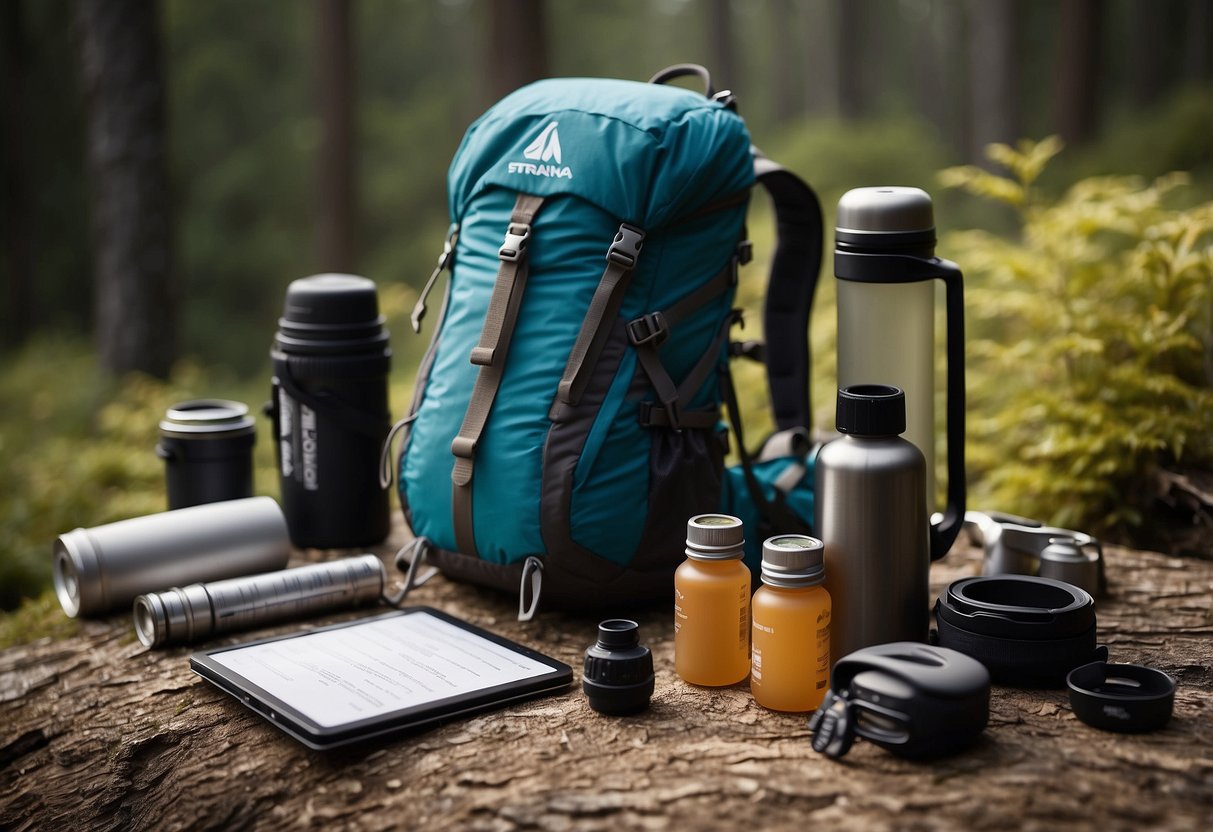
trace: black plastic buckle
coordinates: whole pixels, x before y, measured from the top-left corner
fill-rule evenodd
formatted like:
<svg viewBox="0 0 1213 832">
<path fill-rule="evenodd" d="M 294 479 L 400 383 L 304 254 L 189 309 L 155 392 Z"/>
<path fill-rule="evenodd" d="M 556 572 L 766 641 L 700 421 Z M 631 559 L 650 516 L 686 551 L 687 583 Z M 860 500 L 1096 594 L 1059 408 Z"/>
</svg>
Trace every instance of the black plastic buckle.
<svg viewBox="0 0 1213 832">
<path fill-rule="evenodd" d="M 628 322 L 627 327 L 628 338 L 632 345 L 637 346 L 650 344 L 654 347 L 658 347 L 668 339 L 669 331 L 665 318 L 661 310 L 643 315 Z"/>
<path fill-rule="evenodd" d="M 753 340 L 745 341 L 731 341 L 729 347 L 729 353 L 731 357 L 738 357 L 759 363 L 765 363 L 765 346 L 764 342 Z"/>
<path fill-rule="evenodd" d="M 642 229 L 623 223 L 620 227 L 606 255 L 607 260 L 622 266 L 627 269 L 633 269 L 636 263 L 646 235 Z"/>
<path fill-rule="evenodd" d="M 498 253 L 499 259 L 508 262 L 514 262 L 520 259 L 527 249 L 531 232 L 531 225 L 523 223 L 510 223 L 507 229 L 504 242 Z"/>
</svg>

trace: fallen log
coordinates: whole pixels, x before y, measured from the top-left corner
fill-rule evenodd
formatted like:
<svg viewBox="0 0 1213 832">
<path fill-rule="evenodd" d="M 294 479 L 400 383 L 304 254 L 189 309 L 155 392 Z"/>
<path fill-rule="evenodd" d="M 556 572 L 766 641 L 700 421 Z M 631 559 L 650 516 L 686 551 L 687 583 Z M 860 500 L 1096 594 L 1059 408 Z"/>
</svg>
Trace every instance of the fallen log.
<svg viewBox="0 0 1213 832">
<path fill-rule="evenodd" d="M 196 676 L 188 668 L 189 647 L 149 652 L 135 639 L 128 616 L 83 622 L 73 636 L 43 639 L 0 652 L 0 828 L 181 829 L 279 828 L 638 829 L 675 825 L 686 828 L 973 829 L 1209 829 L 1213 818 L 1213 563 L 1107 546 L 1110 596 L 1099 605 L 1099 634 L 1115 661 L 1156 665 L 1180 680 L 1173 721 L 1157 734 L 1123 735 L 1100 732 L 1075 720 L 1064 692 L 994 688 L 990 725 L 975 749 L 932 764 L 906 762 L 862 741 L 838 763 L 811 751 L 805 716 L 771 713 L 752 703 L 746 683 L 717 690 L 691 687 L 673 675 L 672 612 L 664 608 L 635 613 L 658 668 L 651 709 L 633 718 L 609 718 L 590 711 L 579 689 L 373 745 L 329 753 L 311 752 Z M 433 606 L 580 667 L 582 652 L 594 637 L 597 618 L 547 611 L 528 624 L 515 621 L 516 599 L 436 578 L 414 592 L 414 602 Z M 932 568 L 932 593 L 980 568 L 979 553 L 965 544 Z M 368 614 L 364 610 L 311 623 L 328 623 Z M 301 625 L 288 625 L 252 635 L 291 631 Z"/>
</svg>

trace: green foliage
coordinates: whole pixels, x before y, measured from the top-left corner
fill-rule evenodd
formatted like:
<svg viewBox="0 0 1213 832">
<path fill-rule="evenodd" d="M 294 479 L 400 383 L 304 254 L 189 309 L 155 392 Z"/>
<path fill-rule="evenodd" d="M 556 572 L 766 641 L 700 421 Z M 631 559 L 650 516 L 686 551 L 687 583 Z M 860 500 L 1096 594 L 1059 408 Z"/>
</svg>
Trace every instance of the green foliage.
<svg viewBox="0 0 1213 832">
<path fill-rule="evenodd" d="M 994 145 L 988 155 L 1010 172 L 1004 178 L 970 166 L 943 170 L 940 182 L 1010 206 L 1022 221 L 1021 234 L 1007 240 L 979 230 L 949 234 L 941 248 L 963 265 L 969 278 L 969 468 L 973 482 L 970 503 L 1028 515 L 1066 526 L 1123 532 L 1146 524 L 1156 471 L 1178 463 L 1208 466 L 1213 460 L 1213 322 L 1213 201 L 1181 211 L 1171 207 L 1172 192 L 1187 181 L 1184 174 L 1171 174 L 1148 182 L 1136 177 L 1110 176 L 1081 179 L 1057 198 L 1045 197 L 1035 183 L 1062 145 L 1053 138 L 1038 143 L 1024 141 L 1016 148 Z"/>
<path fill-rule="evenodd" d="M 10 614 L 0 613 L 0 651 L 19 644 L 32 642 L 41 638 L 67 638 L 75 635 L 79 628 L 79 620 L 66 617 L 54 593 L 46 591 L 39 596 L 25 600 L 17 610 Z"/>
</svg>

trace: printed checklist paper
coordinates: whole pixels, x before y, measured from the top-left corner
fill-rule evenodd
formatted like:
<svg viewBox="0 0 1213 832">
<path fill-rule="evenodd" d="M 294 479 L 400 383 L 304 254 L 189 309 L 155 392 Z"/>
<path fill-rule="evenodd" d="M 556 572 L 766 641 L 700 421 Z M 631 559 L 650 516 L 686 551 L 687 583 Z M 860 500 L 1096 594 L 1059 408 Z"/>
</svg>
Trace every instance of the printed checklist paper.
<svg viewBox="0 0 1213 832">
<path fill-rule="evenodd" d="M 551 673 L 552 667 L 424 612 L 372 620 L 366 623 L 212 654 L 212 660 L 278 698 L 321 727 L 330 728 Z"/>
</svg>

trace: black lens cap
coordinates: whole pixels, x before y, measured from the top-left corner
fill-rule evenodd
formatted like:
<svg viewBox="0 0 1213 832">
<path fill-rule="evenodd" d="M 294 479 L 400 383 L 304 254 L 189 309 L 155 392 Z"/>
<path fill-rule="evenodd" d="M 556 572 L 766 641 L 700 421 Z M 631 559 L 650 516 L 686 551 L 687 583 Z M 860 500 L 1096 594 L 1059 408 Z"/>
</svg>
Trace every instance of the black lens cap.
<svg viewBox="0 0 1213 832">
<path fill-rule="evenodd" d="M 608 619 L 599 624 L 597 642 L 586 650 L 583 674 L 583 688 L 591 708 L 601 713 L 611 715 L 627 715 L 641 711 L 648 707 L 654 688 L 655 680 L 652 654 L 648 647 L 639 644 L 638 622 L 626 619 Z"/>
<path fill-rule="evenodd" d="M 1071 670 L 1066 680 L 1073 712 L 1084 723 L 1102 730 L 1125 733 L 1140 733 L 1156 730 L 1165 726 L 1172 716 L 1176 681 L 1173 677 L 1157 669 L 1140 665 L 1093 662 Z"/>
</svg>

